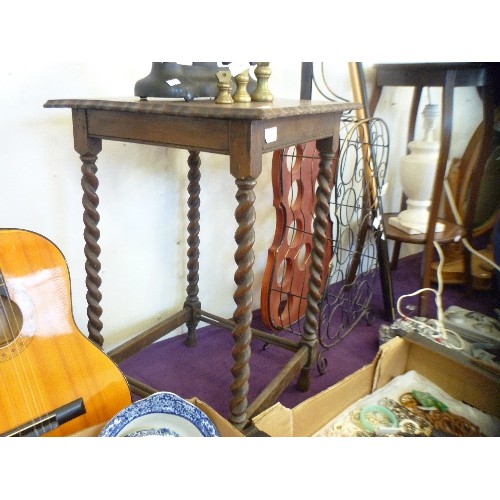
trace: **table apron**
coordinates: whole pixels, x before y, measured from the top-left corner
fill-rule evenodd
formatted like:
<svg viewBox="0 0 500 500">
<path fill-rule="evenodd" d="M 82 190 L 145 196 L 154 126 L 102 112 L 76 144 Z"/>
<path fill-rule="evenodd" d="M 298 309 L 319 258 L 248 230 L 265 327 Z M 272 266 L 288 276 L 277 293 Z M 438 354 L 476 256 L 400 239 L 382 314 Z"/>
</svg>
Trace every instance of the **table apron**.
<svg viewBox="0 0 500 500">
<path fill-rule="evenodd" d="M 262 129 L 260 132 L 263 136 L 262 149 L 264 153 L 308 142 L 333 136 L 338 127 L 341 113 L 327 113 L 320 115 L 322 119 L 318 119 L 318 115 L 312 116 L 303 116 L 285 117 L 267 120 L 261 123 Z M 268 131 L 276 126 L 276 140 L 272 142 L 266 142 L 266 136 Z"/>
<path fill-rule="evenodd" d="M 238 119 L 231 120 L 184 117 L 164 115 L 154 115 L 142 113 L 99 110 L 86 110 L 87 118 L 87 132 L 89 137 L 171 147 L 230 155 L 235 136 L 245 129 L 250 131 L 250 137 L 243 139 L 249 152 L 255 144 L 261 153 L 265 153 L 319 139 L 332 136 L 340 113 L 336 112 L 322 114 L 318 121 L 318 115 L 283 117 L 264 120 Z"/>
<path fill-rule="evenodd" d="M 117 111 L 87 110 L 87 127 L 89 136 L 98 137 L 102 139 L 115 140 L 155 145 L 162 145 L 211 152 L 228 152 L 229 144 L 228 123 L 222 120 L 187 118 L 175 116 L 168 116 L 121 112 Z"/>
</svg>

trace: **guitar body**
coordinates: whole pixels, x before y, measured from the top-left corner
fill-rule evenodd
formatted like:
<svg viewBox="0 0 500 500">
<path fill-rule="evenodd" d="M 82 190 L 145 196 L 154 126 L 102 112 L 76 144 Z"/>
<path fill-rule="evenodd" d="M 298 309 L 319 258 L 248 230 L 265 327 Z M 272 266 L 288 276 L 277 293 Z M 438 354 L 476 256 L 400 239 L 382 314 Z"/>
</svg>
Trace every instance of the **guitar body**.
<svg viewBox="0 0 500 500">
<path fill-rule="evenodd" d="M 38 234 L 29 231 L 13 229 L 0 229 L 0 434 L 4 434 L 82 397 L 86 412 L 70 420 L 44 435 L 49 436 L 66 436 L 91 426 L 103 423 L 109 420 L 118 412 L 131 403 L 131 394 L 125 378 L 119 369 L 107 355 L 80 332 L 75 323 L 72 313 L 69 274 L 63 255 L 52 242 Z"/>
</svg>

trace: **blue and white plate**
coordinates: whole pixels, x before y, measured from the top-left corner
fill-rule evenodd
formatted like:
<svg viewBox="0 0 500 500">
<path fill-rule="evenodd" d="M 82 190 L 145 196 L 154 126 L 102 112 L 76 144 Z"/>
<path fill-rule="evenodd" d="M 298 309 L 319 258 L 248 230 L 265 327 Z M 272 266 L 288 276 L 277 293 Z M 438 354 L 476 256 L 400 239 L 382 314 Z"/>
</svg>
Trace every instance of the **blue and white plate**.
<svg viewBox="0 0 500 500">
<path fill-rule="evenodd" d="M 166 392 L 157 392 L 144 399 L 134 402 L 114 416 L 105 426 L 100 433 L 99 437 L 118 437 L 122 436 L 133 437 L 155 436 L 174 437 L 219 437 L 220 435 L 216 427 L 206 414 L 197 407 L 174 393 Z"/>
</svg>

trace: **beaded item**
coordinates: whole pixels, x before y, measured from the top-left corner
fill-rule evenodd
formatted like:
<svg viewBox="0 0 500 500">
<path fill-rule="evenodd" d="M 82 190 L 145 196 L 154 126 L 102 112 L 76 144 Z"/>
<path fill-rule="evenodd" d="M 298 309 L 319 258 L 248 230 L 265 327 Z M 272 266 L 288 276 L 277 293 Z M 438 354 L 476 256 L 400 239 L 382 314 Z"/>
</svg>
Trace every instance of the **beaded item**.
<svg viewBox="0 0 500 500">
<path fill-rule="evenodd" d="M 484 436 L 479 427 L 466 418 L 448 411 L 443 411 L 432 409 L 428 410 L 421 407 L 416 397 L 411 393 L 406 393 L 400 396 L 400 403 L 416 415 L 422 418 L 435 428 L 447 434 L 458 437 L 477 437 Z"/>
<path fill-rule="evenodd" d="M 380 405 L 386 407 L 394 413 L 399 422 L 400 431 L 405 435 L 416 436 L 431 436 L 432 432 L 432 425 L 427 421 L 396 401 L 388 397 L 384 397 L 379 402 Z"/>
</svg>

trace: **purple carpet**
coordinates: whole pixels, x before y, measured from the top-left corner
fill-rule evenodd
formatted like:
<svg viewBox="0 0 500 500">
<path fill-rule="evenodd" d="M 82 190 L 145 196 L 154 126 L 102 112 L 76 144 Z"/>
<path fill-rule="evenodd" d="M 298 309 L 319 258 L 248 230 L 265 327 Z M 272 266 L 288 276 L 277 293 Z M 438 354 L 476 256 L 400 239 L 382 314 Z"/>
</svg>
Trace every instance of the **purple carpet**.
<svg viewBox="0 0 500 500">
<path fill-rule="evenodd" d="M 184 345 L 184 335 L 168 338 L 153 344 L 139 353 L 121 362 L 120 367 L 125 374 L 161 390 L 173 392 L 185 398 L 198 397 L 226 418 L 229 413 L 229 403 L 232 396 L 230 389 L 232 381 L 231 369 L 233 362 L 231 351 L 233 344 L 231 331 L 211 326 L 198 329 L 198 341 L 195 348 Z M 315 366 L 311 371 L 311 385 L 307 392 L 297 391 L 294 381 L 278 399 L 284 406 L 291 407 L 334 384 L 373 360 L 379 346 L 378 331 L 380 325 L 386 322 L 381 285 L 377 279 L 371 303 L 374 320 L 370 326 L 363 318 L 350 333 L 326 353 L 327 371 L 321 376 Z M 248 401 L 252 402 L 290 358 L 291 352 L 273 345 L 263 350 L 263 342 L 255 339 L 252 343 Z M 494 291 L 474 291 L 472 299 L 466 299 L 463 286 L 445 285 L 442 299 L 443 309 L 454 305 L 495 317 L 494 309 L 500 307 L 498 293 Z M 395 300 L 402 295 L 416 291 L 419 287 L 420 253 L 400 260 L 397 270 L 392 273 L 393 288 Z M 253 327 L 266 331 L 260 319 L 260 312 L 255 311 Z M 432 296 L 429 317 L 435 317 L 434 300 Z M 404 305 L 417 305 L 417 298 L 405 300 Z M 295 334 L 285 334 L 296 339 Z"/>
</svg>

